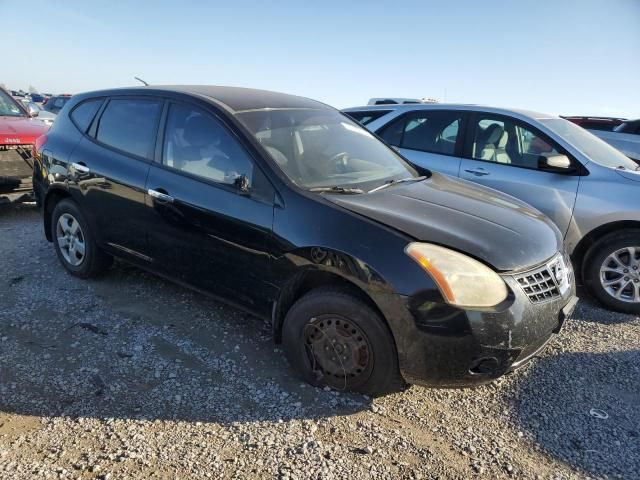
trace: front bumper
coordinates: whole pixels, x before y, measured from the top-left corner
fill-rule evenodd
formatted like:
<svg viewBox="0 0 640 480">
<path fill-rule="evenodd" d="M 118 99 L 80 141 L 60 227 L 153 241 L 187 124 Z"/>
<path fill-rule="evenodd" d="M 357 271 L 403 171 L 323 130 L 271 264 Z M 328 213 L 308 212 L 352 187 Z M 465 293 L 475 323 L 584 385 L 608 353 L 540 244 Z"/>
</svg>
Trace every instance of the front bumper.
<svg viewBox="0 0 640 480">
<path fill-rule="evenodd" d="M 0 194 L 25 191 L 30 191 L 32 187 L 33 160 L 31 152 L 32 145 L 0 145 Z"/>
<path fill-rule="evenodd" d="M 571 287 L 558 297 L 537 303 L 531 301 L 513 277 L 503 276 L 510 290 L 509 298 L 494 310 L 479 311 L 463 310 L 449 305 L 420 300 L 420 296 L 402 297 L 407 318 L 402 322 L 404 332 L 395 332 L 401 372 L 407 383 L 441 387 L 461 387 L 485 383 L 521 366 L 542 350 L 570 316 L 577 301 L 575 294 L 575 283 L 571 274 Z"/>
</svg>

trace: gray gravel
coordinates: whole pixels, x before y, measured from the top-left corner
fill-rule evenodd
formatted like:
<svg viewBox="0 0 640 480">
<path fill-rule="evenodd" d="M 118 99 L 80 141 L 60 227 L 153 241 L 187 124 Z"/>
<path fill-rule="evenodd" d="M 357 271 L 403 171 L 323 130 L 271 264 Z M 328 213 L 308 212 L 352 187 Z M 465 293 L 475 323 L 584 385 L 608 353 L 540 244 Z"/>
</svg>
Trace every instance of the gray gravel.
<svg viewBox="0 0 640 480">
<path fill-rule="evenodd" d="M 572 320 L 541 357 L 519 371 L 488 386 L 461 390 L 430 390 L 418 387 L 377 400 L 308 386 L 293 378 L 281 351 L 271 340 L 269 326 L 239 311 L 120 263 L 100 280 L 82 281 L 66 275 L 44 237 L 38 213 L 30 207 L 0 209 L 0 478 L 325 478 L 640 478 L 640 318 L 607 312 L 582 299 Z"/>
</svg>

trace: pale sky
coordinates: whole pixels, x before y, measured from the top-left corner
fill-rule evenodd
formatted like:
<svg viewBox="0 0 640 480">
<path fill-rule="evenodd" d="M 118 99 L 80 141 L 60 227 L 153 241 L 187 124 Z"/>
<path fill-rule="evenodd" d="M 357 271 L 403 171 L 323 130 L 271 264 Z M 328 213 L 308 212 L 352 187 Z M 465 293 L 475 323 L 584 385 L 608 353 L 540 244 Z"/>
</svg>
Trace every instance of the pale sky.
<svg viewBox="0 0 640 480">
<path fill-rule="evenodd" d="M 365 104 L 370 97 L 432 97 L 444 101 L 526 108 L 556 114 L 640 117 L 640 0 L 522 0 L 366 2 L 325 0 L 321 2 L 233 0 L 216 2 L 180 1 L 121 1 L 29 0 L 0 0 L 3 23 L 0 39 L 4 48 L 0 82 L 12 89 L 35 87 L 41 92 L 68 93 L 136 84 L 134 74 L 156 84 L 176 83 L 230 85 L 268 89 L 307 96 L 340 108 Z"/>
</svg>

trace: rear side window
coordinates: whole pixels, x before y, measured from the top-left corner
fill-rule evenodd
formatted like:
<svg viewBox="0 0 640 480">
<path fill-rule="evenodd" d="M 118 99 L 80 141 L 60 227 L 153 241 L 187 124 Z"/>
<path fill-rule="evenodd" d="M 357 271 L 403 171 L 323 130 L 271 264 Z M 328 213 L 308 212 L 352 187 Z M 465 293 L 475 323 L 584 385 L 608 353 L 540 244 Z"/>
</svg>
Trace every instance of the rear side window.
<svg viewBox="0 0 640 480">
<path fill-rule="evenodd" d="M 104 99 L 95 99 L 83 102 L 72 110 L 70 114 L 72 120 L 76 127 L 84 133 L 86 132 L 94 117 L 101 105 Z"/>
<path fill-rule="evenodd" d="M 99 120 L 96 135 L 97 140 L 105 144 L 131 154 L 141 157 L 151 158 L 155 142 L 156 130 L 158 118 L 161 110 L 161 101 L 153 99 L 113 99 L 109 102 Z"/>
<path fill-rule="evenodd" d="M 389 144 L 403 148 L 441 154 L 451 155 L 455 154 L 455 148 L 462 121 L 462 112 L 430 111 L 424 111 L 403 116 L 383 129 L 379 134 Z"/>
<path fill-rule="evenodd" d="M 54 101 L 53 102 L 53 106 L 61 109 L 65 105 L 69 98 L 67 97 L 55 97 Z"/>
<path fill-rule="evenodd" d="M 377 110 L 375 111 L 357 111 L 343 112 L 349 117 L 363 125 L 366 125 L 380 118 L 390 112 L 390 110 Z"/>
</svg>

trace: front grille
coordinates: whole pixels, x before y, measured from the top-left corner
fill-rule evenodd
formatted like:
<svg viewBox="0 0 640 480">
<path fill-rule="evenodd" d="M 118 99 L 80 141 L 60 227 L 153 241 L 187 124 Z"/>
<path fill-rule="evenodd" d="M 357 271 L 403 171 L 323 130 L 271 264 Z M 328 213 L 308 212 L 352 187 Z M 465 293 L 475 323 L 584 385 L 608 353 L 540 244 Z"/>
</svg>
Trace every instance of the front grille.
<svg viewBox="0 0 640 480">
<path fill-rule="evenodd" d="M 531 302 L 538 303 L 554 299 L 560 297 L 569 287 L 570 277 L 570 273 L 562 256 L 557 256 L 551 261 L 543 266 L 525 273 L 515 276 L 515 278 Z"/>
<path fill-rule="evenodd" d="M 30 149 L 24 148 L 17 148 L 0 151 L 0 177 L 31 177 L 33 169 L 33 162 Z"/>
</svg>

